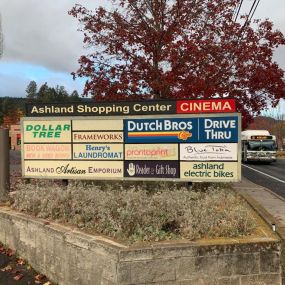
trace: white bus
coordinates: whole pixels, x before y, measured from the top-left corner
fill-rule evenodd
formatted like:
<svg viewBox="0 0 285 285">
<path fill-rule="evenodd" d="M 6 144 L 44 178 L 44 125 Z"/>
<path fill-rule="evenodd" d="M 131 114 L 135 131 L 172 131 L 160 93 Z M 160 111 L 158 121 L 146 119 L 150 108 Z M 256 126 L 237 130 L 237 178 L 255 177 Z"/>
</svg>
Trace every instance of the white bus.
<svg viewBox="0 0 285 285">
<path fill-rule="evenodd" d="M 242 152 L 242 162 L 276 162 L 276 153 L 277 149 L 276 138 L 275 136 L 270 134 L 268 130 L 246 130 L 241 132 Z"/>
</svg>

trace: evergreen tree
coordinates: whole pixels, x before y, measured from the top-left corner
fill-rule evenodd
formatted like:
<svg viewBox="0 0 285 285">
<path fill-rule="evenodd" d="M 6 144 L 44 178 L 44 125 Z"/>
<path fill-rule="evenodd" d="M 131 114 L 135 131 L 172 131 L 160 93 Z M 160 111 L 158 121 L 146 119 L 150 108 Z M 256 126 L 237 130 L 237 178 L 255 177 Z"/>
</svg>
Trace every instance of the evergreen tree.
<svg viewBox="0 0 285 285">
<path fill-rule="evenodd" d="M 69 97 L 69 101 L 74 102 L 78 101 L 82 101 L 80 97 L 79 96 L 78 92 L 75 90 L 74 90 Z"/>
<path fill-rule="evenodd" d="M 5 97 L 2 102 L 2 111 L 4 115 L 8 115 L 14 112 L 16 108 L 15 104 L 14 99 L 9 97 Z"/>
<path fill-rule="evenodd" d="M 46 102 L 48 101 L 49 93 L 49 88 L 47 84 L 47 82 L 45 82 L 39 89 L 38 93 L 37 94 L 37 100 L 40 102 Z"/>
<path fill-rule="evenodd" d="M 31 81 L 28 85 L 26 89 L 27 96 L 26 96 L 29 101 L 36 100 L 37 98 L 37 83 L 35 81 Z"/>
<path fill-rule="evenodd" d="M 68 97 L 69 95 L 64 86 L 59 86 L 57 85 L 55 90 L 56 92 L 56 94 L 54 100 L 57 102 L 64 102 L 68 101 Z"/>
<path fill-rule="evenodd" d="M 81 100 L 78 93 L 75 89 L 70 96 L 64 86 L 57 85 L 56 87 L 49 87 L 46 81 L 39 89 L 37 93 L 37 85 L 35 81 L 31 81 L 27 87 L 26 89 L 27 97 L 28 101 L 35 101 L 43 103 L 49 103 L 56 102 L 61 103 L 59 102 L 81 101 Z"/>
</svg>

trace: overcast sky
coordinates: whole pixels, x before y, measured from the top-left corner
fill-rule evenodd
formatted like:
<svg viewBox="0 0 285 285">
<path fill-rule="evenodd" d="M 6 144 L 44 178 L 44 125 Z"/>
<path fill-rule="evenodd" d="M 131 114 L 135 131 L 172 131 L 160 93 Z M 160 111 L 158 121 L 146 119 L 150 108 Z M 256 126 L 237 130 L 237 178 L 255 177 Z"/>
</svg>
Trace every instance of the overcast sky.
<svg viewBox="0 0 285 285">
<path fill-rule="evenodd" d="M 106 5 L 111 0 L 16 0 L 0 0 L 0 13 L 2 17 L 2 28 L 4 35 L 4 53 L 0 63 L 0 97 L 9 96 L 20 97 L 24 97 L 26 87 L 31 80 L 35 80 L 39 86 L 47 81 L 49 86 L 62 85 L 70 92 L 76 89 L 80 93 L 82 92 L 84 81 L 79 79 L 73 81 L 70 73 L 78 68 L 77 61 L 80 55 L 85 53 L 82 41 L 82 34 L 77 31 L 78 21 L 67 13 L 75 3 L 80 3 L 92 9 L 100 5 Z M 255 14 L 255 18 L 268 18 L 274 22 L 276 28 L 285 33 L 285 0 L 260 0 L 260 3 Z M 285 47 L 275 52 L 275 59 L 284 70 L 285 68 Z M 243 11 L 248 11 L 254 0 L 244 0 Z"/>
</svg>

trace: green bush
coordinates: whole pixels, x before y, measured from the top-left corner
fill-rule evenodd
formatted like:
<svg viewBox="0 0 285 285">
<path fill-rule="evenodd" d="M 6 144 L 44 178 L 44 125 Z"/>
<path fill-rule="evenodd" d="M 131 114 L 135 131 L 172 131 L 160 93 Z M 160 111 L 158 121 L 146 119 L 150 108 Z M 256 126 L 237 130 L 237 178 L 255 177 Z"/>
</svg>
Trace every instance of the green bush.
<svg viewBox="0 0 285 285">
<path fill-rule="evenodd" d="M 245 202 L 230 189 L 218 185 L 206 184 L 195 186 L 190 190 L 182 183 L 147 183 L 143 182 L 135 183 L 103 182 L 97 183 L 77 182 L 65 188 L 55 184 L 18 184 L 17 189 L 13 194 L 12 208 L 37 216 L 41 218 L 54 220 L 63 223 L 74 225 L 81 229 L 102 234 L 132 243 L 138 241 L 155 241 L 182 238 L 192 240 L 205 237 L 235 237 L 250 234 L 256 225 Z"/>
</svg>

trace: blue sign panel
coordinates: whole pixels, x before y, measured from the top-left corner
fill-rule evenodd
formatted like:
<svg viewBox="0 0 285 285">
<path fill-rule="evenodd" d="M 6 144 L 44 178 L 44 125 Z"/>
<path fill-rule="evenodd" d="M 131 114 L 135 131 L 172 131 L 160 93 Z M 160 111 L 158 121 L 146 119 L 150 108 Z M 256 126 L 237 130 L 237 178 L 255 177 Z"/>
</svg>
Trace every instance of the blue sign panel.
<svg viewBox="0 0 285 285">
<path fill-rule="evenodd" d="M 130 119 L 124 120 L 124 134 L 126 143 L 145 143 L 147 142 L 151 143 L 158 142 L 162 143 L 171 142 L 190 142 L 197 141 L 198 133 L 198 122 L 196 118 L 176 118 L 172 119 Z"/>
<path fill-rule="evenodd" d="M 230 116 L 228 117 L 217 117 L 199 118 L 199 142 L 238 142 L 238 116 Z"/>
<path fill-rule="evenodd" d="M 164 143 L 173 142 L 177 143 L 188 142 L 238 142 L 238 116 L 229 116 L 227 117 L 217 117 L 195 118 L 182 118 L 160 119 L 130 119 L 124 120 L 124 139 L 125 143 Z"/>
</svg>

